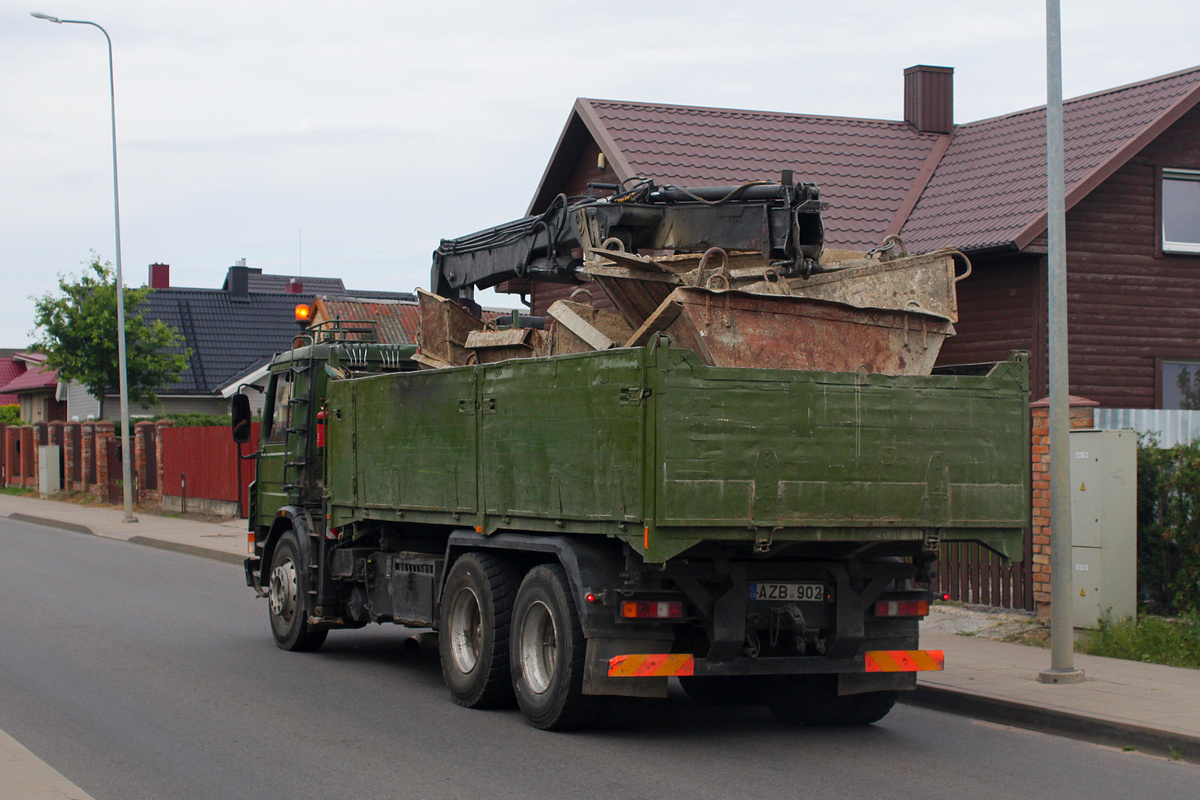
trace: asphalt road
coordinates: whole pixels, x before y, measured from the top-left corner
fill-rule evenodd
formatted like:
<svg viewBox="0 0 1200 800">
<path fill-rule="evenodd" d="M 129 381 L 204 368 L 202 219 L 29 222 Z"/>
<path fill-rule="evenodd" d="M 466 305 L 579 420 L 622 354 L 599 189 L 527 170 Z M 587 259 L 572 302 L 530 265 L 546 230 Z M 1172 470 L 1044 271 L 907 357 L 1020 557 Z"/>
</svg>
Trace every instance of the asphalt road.
<svg viewBox="0 0 1200 800">
<path fill-rule="evenodd" d="M 289 654 L 276 649 L 269 635 L 266 606 L 243 585 L 239 568 L 207 559 L 0 519 L 0 727 L 98 800 L 280 798 L 664 798 L 1021 798 L 1195 798 L 1200 774 L 1197 766 L 900 706 L 880 725 L 861 729 L 796 729 L 778 724 L 762 708 L 699 708 L 677 693 L 648 709 L 636 725 L 584 733 L 550 734 L 526 727 L 516 711 L 473 712 L 453 705 L 442 685 L 435 650 L 405 648 L 409 632 L 388 626 L 334 633 L 317 654 Z"/>
</svg>

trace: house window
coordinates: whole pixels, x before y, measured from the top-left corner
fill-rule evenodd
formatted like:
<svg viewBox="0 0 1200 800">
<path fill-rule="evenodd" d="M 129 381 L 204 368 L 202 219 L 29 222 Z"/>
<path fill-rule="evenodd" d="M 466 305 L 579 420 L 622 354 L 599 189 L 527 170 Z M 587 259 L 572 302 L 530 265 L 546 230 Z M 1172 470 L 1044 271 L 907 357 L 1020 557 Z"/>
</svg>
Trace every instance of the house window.
<svg viewBox="0 0 1200 800">
<path fill-rule="evenodd" d="M 1161 369 L 1162 379 L 1162 409 L 1200 410 L 1200 362 L 1170 361 L 1163 360 Z"/>
<path fill-rule="evenodd" d="M 1169 252 L 1200 253 L 1200 171 L 1164 169 L 1162 183 L 1162 224 L 1163 250 Z"/>
</svg>

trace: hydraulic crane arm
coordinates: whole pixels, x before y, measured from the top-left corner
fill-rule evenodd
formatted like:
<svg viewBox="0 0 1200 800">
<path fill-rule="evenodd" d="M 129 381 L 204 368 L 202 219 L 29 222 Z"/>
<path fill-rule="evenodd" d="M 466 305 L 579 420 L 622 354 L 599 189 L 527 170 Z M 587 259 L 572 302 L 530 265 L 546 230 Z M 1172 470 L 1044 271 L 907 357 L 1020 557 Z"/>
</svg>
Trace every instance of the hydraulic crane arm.
<svg viewBox="0 0 1200 800">
<path fill-rule="evenodd" d="M 464 296 L 472 287 L 487 288 L 513 278 L 565 282 L 578 281 L 577 272 L 590 251 L 603 249 L 607 241 L 618 240 L 627 252 L 651 251 L 702 252 L 715 246 L 730 251 L 758 251 L 775 264 L 783 276 L 794 276 L 813 269 L 823 244 L 822 207 L 816 185 L 792 182 L 790 171 L 784 172 L 781 182 L 754 182 L 735 187 L 679 188 L 640 181 L 631 189 L 618 188 L 613 196 L 572 201 L 560 194 L 544 212 L 452 240 L 443 240 L 434 253 L 431 282 L 434 293 L 454 299 Z"/>
</svg>

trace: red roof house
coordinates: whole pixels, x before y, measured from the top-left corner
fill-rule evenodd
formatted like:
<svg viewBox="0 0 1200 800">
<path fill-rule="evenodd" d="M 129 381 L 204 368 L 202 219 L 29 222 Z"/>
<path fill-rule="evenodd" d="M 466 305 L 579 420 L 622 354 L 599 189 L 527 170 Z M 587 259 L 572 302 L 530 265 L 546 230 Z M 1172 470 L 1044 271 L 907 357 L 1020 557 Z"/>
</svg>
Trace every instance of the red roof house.
<svg viewBox="0 0 1200 800">
<path fill-rule="evenodd" d="M 4 386 L 26 370 L 26 365 L 15 357 L 18 351 L 7 349 L 0 352 L 0 387 Z M 0 406 L 15 404 L 19 402 L 17 395 L 9 393 L 0 394 Z"/>
<path fill-rule="evenodd" d="M 795 170 L 797 179 L 818 184 L 830 207 L 824 216 L 828 247 L 865 251 L 898 232 L 911 253 L 954 245 L 974 262 L 974 275 L 959 284 L 960 334 L 943 346 L 942 364 L 1003 359 L 1014 348 L 1032 352 L 1034 394 L 1046 394 L 1046 270 L 1045 107 L 1037 107 L 990 119 L 954 125 L 951 68 L 920 66 L 904 70 L 904 120 L 880 120 L 585 99 L 576 101 L 529 209 L 540 213 L 557 194 L 587 195 L 589 182 L 613 184 L 636 176 L 679 185 L 729 185 L 757 179 L 777 179 L 783 169 Z M 1069 322 L 1071 393 L 1095 399 L 1107 407 L 1160 408 L 1190 404 L 1180 382 L 1200 381 L 1200 73 L 1199 67 L 1066 101 L 1065 108 Z M 539 284 L 533 288 L 533 314 L 541 313 L 570 288 Z"/>
<path fill-rule="evenodd" d="M 19 403 L 21 420 L 27 423 L 65 419 L 66 404 L 57 400 L 58 380 L 57 371 L 45 366 L 46 355 L 39 353 L 18 352 L 12 357 L 12 361 L 22 370 L 0 387 L 0 399 L 11 396 L 16 399 L 3 404 Z"/>
</svg>

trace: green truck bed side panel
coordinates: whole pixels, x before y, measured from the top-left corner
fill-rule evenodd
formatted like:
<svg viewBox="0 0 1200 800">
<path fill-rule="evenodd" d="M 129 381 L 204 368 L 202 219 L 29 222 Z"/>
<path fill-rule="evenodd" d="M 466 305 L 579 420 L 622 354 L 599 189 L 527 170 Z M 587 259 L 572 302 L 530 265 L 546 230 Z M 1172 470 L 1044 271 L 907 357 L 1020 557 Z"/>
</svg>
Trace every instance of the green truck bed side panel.
<svg viewBox="0 0 1200 800">
<path fill-rule="evenodd" d="M 551 519 L 639 521 L 643 518 L 642 473 L 644 415 L 640 397 L 644 383 L 643 350 L 618 350 L 600 355 L 509 361 L 481 368 L 480 409 L 483 504 L 488 515 Z"/>
<path fill-rule="evenodd" d="M 503 529 L 612 533 L 641 546 L 643 525 L 668 537 L 645 554 L 658 560 L 706 539 L 754 539 L 769 530 L 778 538 L 890 539 L 920 537 L 920 530 L 941 530 L 951 538 L 980 538 L 1012 554 L 1028 521 L 1029 464 L 1027 369 L 1022 361 L 1008 362 L 986 377 L 905 377 L 706 367 L 691 352 L 656 346 L 543 359 L 524 359 L 474 367 L 389 374 L 331 383 L 326 476 L 334 524 L 367 517 L 464 524 Z"/>
<path fill-rule="evenodd" d="M 390 374 L 330 383 L 327 459 L 328 491 L 336 504 L 366 508 L 424 510 L 453 513 L 475 513 L 477 506 L 475 372 L 471 367 L 460 369 Z"/>
<path fill-rule="evenodd" d="M 1027 519 L 1028 475 L 1027 398 L 1018 376 L 1003 374 L 992 377 L 891 377 L 879 375 L 709 368 L 688 354 L 672 350 L 655 402 L 660 478 L 656 523 L 660 526 L 734 525 L 770 528 L 784 526 L 858 526 L 1024 528 Z"/>
</svg>

